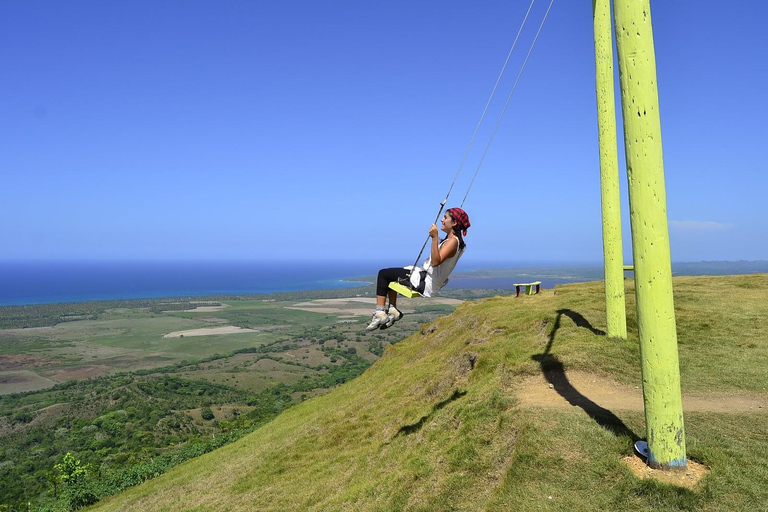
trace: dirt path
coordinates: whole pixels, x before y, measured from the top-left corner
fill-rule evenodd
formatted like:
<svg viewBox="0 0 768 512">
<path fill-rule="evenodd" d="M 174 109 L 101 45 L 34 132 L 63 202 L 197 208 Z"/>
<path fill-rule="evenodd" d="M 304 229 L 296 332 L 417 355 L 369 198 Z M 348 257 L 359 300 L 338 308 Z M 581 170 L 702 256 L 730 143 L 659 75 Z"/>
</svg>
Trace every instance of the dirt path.
<svg viewBox="0 0 768 512">
<path fill-rule="evenodd" d="M 520 385 L 516 394 L 523 406 L 533 406 L 563 408 L 579 407 L 586 408 L 602 408 L 610 411 L 625 410 L 641 411 L 644 407 L 641 389 L 588 373 L 575 371 L 564 373 L 553 373 L 526 378 Z M 683 394 L 683 411 L 731 413 L 758 412 L 768 412 L 768 397 L 717 393 Z"/>
<path fill-rule="evenodd" d="M 196 336 L 205 336 L 220 335 L 235 334 L 253 332 L 257 332 L 257 329 L 249 329 L 232 326 L 223 326 L 221 327 L 202 328 L 173 332 L 163 335 L 163 338 L 176 338 Z"/>
<path fill-rule="evenodd" d="M 521 405 L 529 407 L 548 407 L 560 409 L 579 407 L 589 414 L 610 415 L 615 411 L 625 410 L 642 411 L 644 407 L 641 387 L 631 386 L 589 373 L 575 371 L 573 372 L 552 372 L 527 378 L 520 383 L 516 395 L 521 401 Z M 683 394 L 683 411 L 727 413 L 768 413 L 768 396 L 757 396 L 715 393 L 705 394 Z M 623 458 L 623 462 L 629 467 L 638 478 L 652 478 L 671 484 L 694 489 L 702 477 L 709 473 L 709 468 L 689 459 L 686 467 L 676 471 L 666 471 L 650 468 L 643 457 L 635 454 Z"/>
<path fill-rule="evenodd" d="M 361 297 L 352 297 L 350 298 L 316 299 L 313 300 L 297 303 L 292 306 L 286 306 L 286 309 L 290 309 L 328 314 L 342 314 L 348 316 L 370 316 L 375 304 L 375 298 Z M 403 299 L 398 303 L 398 307 L 405 313 L 409 313 L 414 311 L 410 304 L 410 300 L 418 300 L 420 303 L 454 305 L 455 307 L 464 301 L 458 299 L 435 297 L 430 298 L 410 299 Z M 365 307 L 355 307 L 360 304 L 365 304 Z"/>
</svg>

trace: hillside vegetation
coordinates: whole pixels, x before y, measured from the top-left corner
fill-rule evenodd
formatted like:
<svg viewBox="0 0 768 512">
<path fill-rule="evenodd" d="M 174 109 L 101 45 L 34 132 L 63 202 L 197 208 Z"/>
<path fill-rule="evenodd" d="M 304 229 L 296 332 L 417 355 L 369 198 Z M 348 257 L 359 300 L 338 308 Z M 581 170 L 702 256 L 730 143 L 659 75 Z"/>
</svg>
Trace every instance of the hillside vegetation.
<svg viewBox="0 0 768 512">
<path fill-rule="evenodd" d="M 420 325 L 453 310 L 462 300 L 441 298 L 406 302 L 400 306 L 406 314 L 397 328 L 366 335 L 365 331 L 375 299 L 360 296 L 363 290 L 354 289 L 348 297 L 334 297 L 334 291 L 296 292 L 257 297 L 221 297 L 209 300 L 163 299 L 0 307 L 0 355 L 0 511 L 70 508 L 98 500 L 161 474 L 169 468 L 247 434 L 292 405 L 325 392 L 359 375 L 383 353 L 383 347 L 416 332 Z M 76 467 L 62 470 L 59 466 L 68 454 L 86 470 L 74 485 L 69 479 Z"/>
<path fill-rule="evenodd" d="M 174 468 L 166 474 L 98 503 L 92 509 L 121 511 L 220 510 L 266 511 L 313 510 L 764 510 L 768 500 L 768 373 L 768 348 L 765 321 L 768 316 L 768 274 L 744 276 L 674 278 L 683 396 L 705 398 L 721 407 L 686 410 L 685 423 L 689 459 L 709 467 L 709 472 L 692 490 L 637 477 L 621 459 L 632 454 L 632 444 L 646 434 L 642 409 L 600 406 L 604 398 L 598 391 L 588 395 L 568 380 L 569 375 L 589 373 L 597 381 L 639 391 L 641 381 L 632 282 L 627 280 L 628 341 L 606 337 L 602 282 L 568 285 L 527 297 L 499 297 L 464 303 L 453 313 L 426 325 L 407 339 L 387 348 L 380 360 L 359 377 L 327 394 L 296 405 L 248 436 Z M 563 407 L 523 402 L 520 397 L 533 376 L 545 375 L 555 392 L 577 405 Z M 729 410 L 728 403 L 742 400 L 756 406 Z"/>
</svg>

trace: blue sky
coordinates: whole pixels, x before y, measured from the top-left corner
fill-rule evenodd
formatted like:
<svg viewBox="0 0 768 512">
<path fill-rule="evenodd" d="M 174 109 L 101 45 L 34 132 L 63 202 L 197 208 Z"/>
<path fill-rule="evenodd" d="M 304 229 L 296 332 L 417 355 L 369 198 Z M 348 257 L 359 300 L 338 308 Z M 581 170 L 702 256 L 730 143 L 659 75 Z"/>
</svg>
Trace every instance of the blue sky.
<svg viewBox="0 0 768 512">
<path fill-rule="evenodd" d="M 452 180 L 528 6 L 529 1 L 439 1 L 377 3 L 331 0 L 283 2 L 146 2 L 4 2 L 0 9 L 0 167 L 3 178 L 0 190 L 0 259 L 347 259 L 412 263 Z M 672 261 L 768 259 L 766 144 L 768 41 L 763 25 L 768 9 L 764 2 L 662 1 L 651 2 L 657 61 Z M 602 256 L 599 176 L 591 3 L 558 0 L 553 7 L 465 205 L 472 221 L 465 260 L 497 263 L 599 261 Z M 538 0 L 448 204 L 460 204 L 548 2 Z M 625 256 L 631 260 L 626 177 L 621 163 Z"/>
</svg>

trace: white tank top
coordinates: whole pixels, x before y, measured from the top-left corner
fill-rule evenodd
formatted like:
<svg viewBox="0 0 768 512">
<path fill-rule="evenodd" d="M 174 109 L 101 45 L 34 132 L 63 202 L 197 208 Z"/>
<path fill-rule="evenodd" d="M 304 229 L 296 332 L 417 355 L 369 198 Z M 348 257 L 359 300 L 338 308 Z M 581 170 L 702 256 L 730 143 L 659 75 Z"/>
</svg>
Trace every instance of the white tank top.
<svg viewBox="0 0 768 512">
<path fill-rule="evenodd" d="M 422 295 L 426 297 L 430 297 L 438 292 L 448 281 L 448 277 L 454 269 L 458 261 L 463 254 L 466 245 L 464 249 L 458 248 L 454 255 L 445 259 L 438 267 L 433 267 L 431 263 L 431 257 L 424 262 L 420 269 L 427 272 L 424 291 Z M 420 284 L 420 273 L 419 270 L 412 272 L 411 279 L 412 284 L 416 287 Z M 445 240 L 439 243 L 438 250 L 445 241 Z"/>
</svg>

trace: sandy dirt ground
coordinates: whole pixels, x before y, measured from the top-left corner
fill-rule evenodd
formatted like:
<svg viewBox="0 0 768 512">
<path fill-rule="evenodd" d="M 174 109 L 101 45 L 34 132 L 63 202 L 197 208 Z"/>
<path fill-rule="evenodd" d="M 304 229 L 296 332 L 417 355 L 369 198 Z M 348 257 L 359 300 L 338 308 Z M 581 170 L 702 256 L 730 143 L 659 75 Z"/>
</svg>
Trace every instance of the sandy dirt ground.
<svg viewBox="0 0 768 512">
<path fill-rule="evenodd" d="M 203 312 L 213 312 L 218 311 L 224 309 L 229 306 L 225 304 L 221 305 L 215 306 L 198 306 L 192 309 L 184 310 L 184 312 L 194 312 L 198 313 Z"/>
<path fill-rule="evenodd" d="M 649 478 L 653 478 L 662 482 L 692 489 L 695 488 L 702 477 L 709 473 L 710 469 L 706 466 L 691 460 L 687 460 L 687 466 L 683 469 L 671 471 L 665 471 L 649 467 L 646 463 L 644 458 L 637 455 L 632 455 L 624 458 L 623 461 L 633 472 L 638 477 L 642 479 Z"/>
<path fill-rule="evenodd" d="M 640 411 L 644 410 L 642 391 L 639 387 L 630 386 L 584 372 L 569 372 L 546 375 L 539 375 L 525 379 L 520 385 L 517 395 L 522 405 L 563 408 L 596 406 L 608 410 L 629 410 Z M 712 393 L 704 395 L 683 394 L 683 408 L 688 411 L 730 413 L 757 412 L 768 412 L 768 397 Z"/>
<path fill-rule="evenodd" d="M 521 401 L 521 405 L 531 407 L 548 407 L 560 409 L 579 407 L 588 412 L 595 412 L 600 410 L 615 411 L 625 410 L 642 411 L 644 407 L 641 387 L 631 386 L 585 372 L 553 372 L 546 375 L 539 375 L 525 379 L 519 385 L 516 395 Z M 768 413 L 768 397 L 714 393 L 703 395 L 683 394 L 683 411 L 691 411 L 725 413 Z M 653 478 L 663 482 L 694 489 L 701 478 L 709 472 L 709 468 L 689 459 L 686 467 L 672 471 L 655 469 L 648 466 L 644 457 L 635 454 L 622 459 L 638 478 Z"/>
<path fill-rule="evenodd" d="M 257 329 L 249 329 L 232 326 L 222 326 L 220 327 L 203 328 L 180 331 L 175 331 L 164 335 L 163 338 L 175 338 L 197 336 L 221 335 L 245 333 L 250 332 L 257 332 Z"/>
<path fill-rule="evenodd" d="M 370 316 L 372 311 L 375 306 L 375 298 L 361 297 L 347 298 L 320 299 L 298 303 L 292 306 L 288 306 L 285 308 L 298 310 L 329 314 L 351 315 L 360 316 Z M 434 297 L 432 298 L 406 299 L 404 298 L 398 301 L 398 308 L 402 311 L 407 313 L 414 311 L 410 306 L 412 300 L 425 301 L 431 304 L 460 305 L 463 301 L 458 299 Z M 365 307 L 355 307 L 350 305 L 350 303 L 356 303 L 365 304 Z"/>
</svg>

